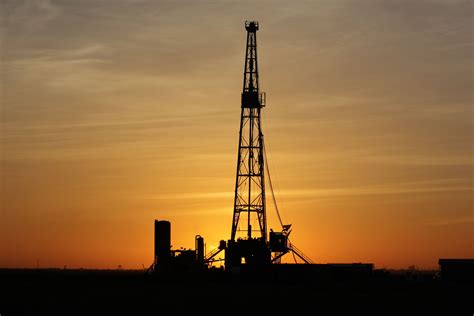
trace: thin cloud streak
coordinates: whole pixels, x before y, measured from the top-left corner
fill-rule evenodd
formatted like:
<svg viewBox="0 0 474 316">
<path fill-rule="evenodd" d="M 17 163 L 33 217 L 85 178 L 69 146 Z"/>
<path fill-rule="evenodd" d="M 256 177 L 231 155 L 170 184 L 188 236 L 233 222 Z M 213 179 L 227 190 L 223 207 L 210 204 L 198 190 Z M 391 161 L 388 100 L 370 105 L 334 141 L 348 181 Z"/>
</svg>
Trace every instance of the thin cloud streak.
<svg viewBox="0 0 474 316">
<path fill-rule="evenodd" d="M 474 216 L 468 216 L 470 217 L 466 217 L 453 219 L 436 220 L 427 222 L 426 225 L 429 226 L 441 227 L 446 226 L 466 225 L 470 225 L 474 226 Z M 473 232 L 472 237 L 474 237 L 474 233 Z"/>
<path fill-rule="evenodd" d="M 277 195 L 287 199 L 308 198 L 312 198 L 316 199 L 330 197 L 356 196 L 367 195 L 385 195 L 404 194 L 425 193 L 448 192 L 465 192 L 474 191 L 471 186 L 456 186 L 434 187 L 419 187 L 415 186 L 411 187 L 397 186 L 369 186 L 365 187 L 350 187 L 346 188 L 320 189 L 316 188 L 310 189 L 302 189 L 280 190 Z M 140 199 L 165 200 L 184 200 L 228 199 L 234 197 L 234 192 L 230 191 L 224 191 L 222 192 L 208 192 L 204 193 L 200 192 L 176 193 L 172 194 L 160 194 L 148 196 L 141 196 L 135 197 Z"/>
</svg>

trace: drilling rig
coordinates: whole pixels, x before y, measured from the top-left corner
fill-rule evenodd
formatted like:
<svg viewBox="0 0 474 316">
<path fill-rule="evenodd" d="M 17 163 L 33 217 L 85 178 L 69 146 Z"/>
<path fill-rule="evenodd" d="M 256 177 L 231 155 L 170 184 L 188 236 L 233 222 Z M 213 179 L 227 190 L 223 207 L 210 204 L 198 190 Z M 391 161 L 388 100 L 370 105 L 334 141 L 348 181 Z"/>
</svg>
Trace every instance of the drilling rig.
<svg viewBox="0 0 474 316">
<path fill-rule="evenodd" d="M 230 276 L 240 276 L 251 279 L 261 277 L 276 280 L 301 280 L 358 279 L 370 277 L 373 270 L 373 263 L 338 263 L 316 264 L 290 241 L 291 225 L 283 224 L 274 194 L 265 148 L 261 120 L 262 110 L 266 104 L 266 94 L 260 91 L 257 52 L 257 41 L 256 36 L 259 26 L 258 21 L 245 21 L 245 27 L 247 34 L 243 86 L 241 98 L 241 112 L 233 211 L 230 240 L 220 240 L 219 246 L 205 255 L 205 244 L 202 235 L 195 235 L 195 249 L 171 250 L 171 224 L 167 221 L 155 221 L 155 253 L 153 263 L 147 271 L 153 271 L 162 276 L 174 276 L 206 271 L 211 273 L 214 262 L 225 260 L 224 271 L 231 271 Z M 267 217 L 265 181 L 267 179 L 277 217 L 281 226 L 281 231 L 267 231 Z M 291 252 L 296 263 L 296 256 L 305 264 L 279 264 L 282 257 Z M 225 251 L 224 259 L 217 256 Z"/>
<path fill-rule="evenodd" d="M 283 255 L 292 251 L 306 263 L 312 261 L 289 243 L 288 236 L 290 232 L 291 225 L 283 225 L 280 215 L 278 214 L 283 231 L 277 232 L 272 231 L 268 234 L 267 229 L 265 183 L 265 171 L 266 159 L 261 120 L 262 110 L 265 106 L 266 100 L 266 94 L 260 91 L 257 51 L 257 39 L 256 35 L 259 28 L 258 21 L 245 21 L 245 27 L 247 34 L 243 83 L 243 88 L 241 98 L 241 113 L 237 165 L 234 198 L 234 204 L 230 239 L 225 250 L 225 265 L 226 269 L 243 265 L 250 267 L 261 267 L 278 262 Z"/>
<path fill-rule="evenodd" d="M 263 156 L 264 140 L 261 125 L 261 117 L 262 109 L 265 105 L 265 93 L 260 92 L 257 52 L 257 40 L 256 35 L 259 28 L 258 21 L 248 21 L 244 24 L 247 31 L 247 39 L 244 70 L 243 89 L 241 99 L 241 112 L 237 166 L 231 236 L 228 242 L 225 257 L 225 268 L 238 266 L 244 264 L 251 266 L 260 266 L 269 264 L 271 260 L 271 254 L 268 246 L 266 213 L 265 192 L 264 160 Z M 259 223 L 256 228 L 251 227 L 254 222 Z"/>
<path fill-rule="evenodd" d="M 256 35 L 260 25 L 257 21 L 245 21 L 245 28 L 247 32 L 243 85 L 241 100 L 241 116 L 240 123 L 233 213 L 230 240 L 220 240 L 219 247 L 203 256 L 204 242 L 201 236 L 196 236 L 196 249 L 189 251 L 171 250 L 170 241 L 170 223 L 165 221 L 158 221 L 155 228 L 155 261 L 149 269 L 169 271 L 169 267 L 209 266 L 223 259 L 216 259 L 221 252 L 225 250 L 225 270 L 230 271 L 234 268 L 245 266 L 248 270 L 265 268 L 274 263 L 280 263 L 282 256 L 290 252 L 305 263 L 312 263 L 311 259 L 306 256 L 289 241 L 289 235 L 291 231 L 291 225 L 284 225 L 281 219 L 273 190 L 265 150 L 261 119 L 262 110 L 265 106 L 266 100 L 266 94 L 260 91 L 257 52 L 257 40 Z M 267 231 L 265 183 L 265 170 L 269 181 L 272 197 L 281 227 L 281 231 Z"/>
</svg>

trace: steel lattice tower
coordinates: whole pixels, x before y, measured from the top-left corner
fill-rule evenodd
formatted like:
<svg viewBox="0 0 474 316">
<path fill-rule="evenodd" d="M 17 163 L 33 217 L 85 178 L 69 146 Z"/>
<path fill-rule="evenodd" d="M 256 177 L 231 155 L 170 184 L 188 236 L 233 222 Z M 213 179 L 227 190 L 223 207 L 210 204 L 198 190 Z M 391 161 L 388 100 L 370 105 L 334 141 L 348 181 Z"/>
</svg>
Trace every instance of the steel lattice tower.
<svg viewBox="0 0 474 316">
<path fill-rule="evenodd" d="M 248 239 L 252 239 L 252 232 L 259 233 L 261 239 L 266 243 L 267 239 L 266 209 L 265 198 L 264 167 L 264 141 L 261 126 L 261 109 L 265 104 L 265 94 L 259 92 L 259 78 L 257 56 L 257 48 L 256 33 L 259 28 L 257 21 L 248 21 L 244 23 L 247 31 L 247 38 L 241 110 L 237 167 L 233 217 L 232 225 L 231 240 L 234 242 L 236 237 L 244 237 Z M 247 221 L 243 229 L 239 229 L 239 221 L 241 218 L 241 213 L 246 213 L 247 217 L 242 219 Z M 252 220 L 257 219 L 259 225 L 258 229 L 252 230 Z"/>
</svg>

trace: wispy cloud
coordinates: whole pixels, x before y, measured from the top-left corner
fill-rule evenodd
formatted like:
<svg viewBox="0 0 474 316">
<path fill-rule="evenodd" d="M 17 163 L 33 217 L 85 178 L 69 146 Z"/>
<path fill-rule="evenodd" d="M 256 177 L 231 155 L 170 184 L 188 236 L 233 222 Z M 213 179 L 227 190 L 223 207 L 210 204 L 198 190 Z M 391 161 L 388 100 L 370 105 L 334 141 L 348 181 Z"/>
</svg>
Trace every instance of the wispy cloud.
<svg viewBox="0 0 474 316">
<path fill-rule="evenodd" d="M 4 10 L 5 17 L 5 21 L 9 26 L 9 30 L 12 31 L 16 27 L 24 28 L 29 31 L 41 29 L 45 24 L 57 17 L 61 14 L 61 9 L 50 0 L 38 0 L 8 1 L 2 4 L 2 10 Z"/>
<path fill-rule="evenodd" d="M 224 191 L 222 192 L 193 192 L 181 193 L 165 194 L 161 194 L 146 196 L 139 196 L 139 198 L 149 199 L 170 200 L 174 200 L 178 199 L 179 200 L 184 199 L 182 200 L 191 199 L 212 199 L 233 198 L 233 191 Z"/>
<path fill-rule="evenodd" d="M 474 216 L 468 216 L 470 217 L 451 218 L 435 220 L 433 220 L 426 222 L 427 227 L 428 226 L 448 226 L 463 225 L 467 224 L 472 226 L 473 230 L 474 228 Z M 474 236 L 474 233 L 472 233 L 472 236 Z"/>
<path fill-rule="evenodd" d="M 426 182 L 404 183 L 399 183 L 388 185 L 379 185 L 356 187 L 330 188 L 314 188 L 300 189 L 282 190 L 278 191 L 278 195 L 287 199 L 308 198 L 312 198 L 316 199 L 334 197 L 372 195 L 385 195 L 402 194 L 425 193 L 448 192 L 462 191 L 460 192 L 474 191 L 474 188 L 468 185 L 453 184 L 448 181 L 424 181 Z M 233 198 L 235 192 L 230 191 L 212 192 L 188 192 L 168 194 L 160 194 L 144 196 L 138 198 L 164 200 L 191 200 L 226 199 Z"/>
</svg>

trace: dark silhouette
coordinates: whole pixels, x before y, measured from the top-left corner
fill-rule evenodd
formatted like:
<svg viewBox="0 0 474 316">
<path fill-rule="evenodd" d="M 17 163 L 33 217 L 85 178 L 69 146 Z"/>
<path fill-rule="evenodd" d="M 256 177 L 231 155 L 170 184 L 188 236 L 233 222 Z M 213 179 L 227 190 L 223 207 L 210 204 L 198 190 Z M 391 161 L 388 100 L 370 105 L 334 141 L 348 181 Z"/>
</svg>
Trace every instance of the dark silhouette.
<svg viewBox="0 0 474 316">
<path fill-rule="evenodd" d="M 474 288 L 473 283 L 457 281 L 446 282 L 436 277 L 437 271 L 406 271 L 374 270 L 370 273 L 361 265 L 362 273 L 355 277 L 346 275 L 352 271 L 344 271 L 345 267 L 338 267 L 306 265 L 287 265 L 281 264 L 282 270 L 277 280 L 249 279 L 238 279 L 218 269 L 210 269 L 203 275 L 182 273 L 180 278 L 167 279 L 155 274 L 144 275 L 142 270 L 32 269 L 0 269 L 0 314 L 8 315 L 161 315 L 170 311 L 178 314 L 183 312 L 196 314 L 201 311 L 212 308 L 233 313 L 241 313 L 244 309 L 278 315 L 303 313 L 314 315 L 472 315 L 473 308 L 472 295 Z"/>
<path fill-rule="evenodd" d="M 474 282 L 474 259 L 439 259 L 440 273 L 441 280 L 448 281 Z"/>
</svg>

